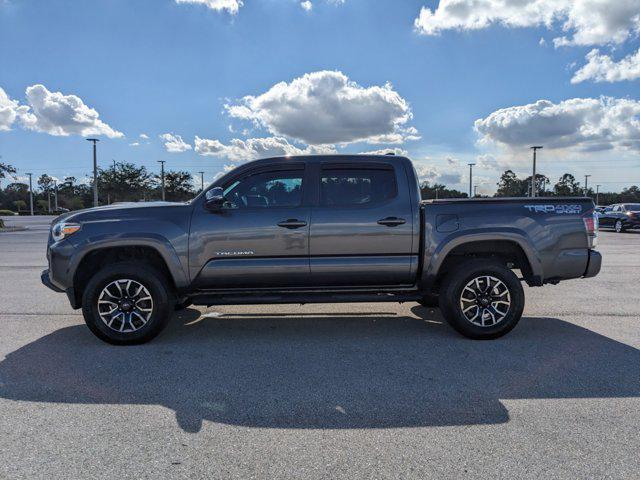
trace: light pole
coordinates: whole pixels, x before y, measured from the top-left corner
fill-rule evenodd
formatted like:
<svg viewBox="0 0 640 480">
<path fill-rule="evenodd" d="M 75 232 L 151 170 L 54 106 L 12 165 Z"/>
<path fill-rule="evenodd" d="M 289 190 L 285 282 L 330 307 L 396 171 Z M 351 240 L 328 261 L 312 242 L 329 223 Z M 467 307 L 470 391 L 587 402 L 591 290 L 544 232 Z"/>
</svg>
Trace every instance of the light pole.
<svg viewBox="0 0 640 480">
<path fill-rule="evenodd" d="M 599 185 L 596 185 L 596 206 L 599 205 L 599 189 L 601 185 L 597 184 Z"/>
<path fill-rule="evenodd" d="M 54 179 L 54 212 L 57 212 L 58 208 L 58 193 L 57 180 Z"/>
<path fill-rule="evenodd" d="M 93 138 L 87 138 L 86 140 L 93 143 L 93 181 L 94 207 L 98 207 L 98 197 L 97 176 L 97 142 L 99 142 L 99 139 Z"/>
<path fill-rule="evenodd" d="M 32 173 L 27 173 L 25 174 L 29 176 L 29 188 L 30 208 L 30 213 L 32 217 L 34 214 L 33 201 L 32 182 Z"/>
<path fill-rule="evenodd" d="M 162 160 L 161 160 L 157 162 L 161 164 L 161 195 L 162 201 L 165 201 L 165 180 L 164 169 L 164 165 L 166 161 Z"/>
<path fill-rule="evenodd" d="M 585 180 L 584 195 L 587 196 L 588 194 L 588 179 L 591 175 L 589 174 L 587 175 L 585 175 Z"/>
<path fill-rule="evenodd" d="M 469 182 L 469 198 L 473 197 L 472 196 L 472 183 L 473 165 L 474 167 L 475 163 L 468 163 L 470 173 L 468 174 L 470 175 Z"/>
<path fill-rule="evenodd" d="M 205 190 L 204 189 L 204 182 L 203 177 L 204 173 L 203 171 L 199 171 L 201 172 L 197 172 L 200 174 L 201 178 L 201 191 Z"/>
<path fill-rule="evenodd" d="M 533 147 L 529 147 L 533 150 L 533 167 L 532 172 L 531 193 L 531 197 L 536 197 L 536 161 L 537 157 L 536 155 L 538 150 L 543 148 L 543 146 L 531 146 Z"/>
</svg>

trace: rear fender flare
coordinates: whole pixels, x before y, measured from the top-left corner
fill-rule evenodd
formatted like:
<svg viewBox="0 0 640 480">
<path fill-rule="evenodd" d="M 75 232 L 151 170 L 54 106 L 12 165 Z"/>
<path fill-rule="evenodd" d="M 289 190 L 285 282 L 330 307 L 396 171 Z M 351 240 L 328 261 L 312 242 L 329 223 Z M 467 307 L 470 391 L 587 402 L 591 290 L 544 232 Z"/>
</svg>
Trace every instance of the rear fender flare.
<svg viewBox="0 0 640 480">
<path fill-rule="evenodd" d="M 479 230 L 471 232 L 468 231 L 463 234 L 449 236 L 442 241 L 435 249 L 430 258 L 425 258 L 425 269 L 421 280 L 423 284 L 430 285 L 434 282 L 444 261 L 450 252 L 457 247 L 466 243 L 481 241 L 512 241 L 522 248 L 531 268 L 534 285 L 542 285 L 543 275 L 543 270 L 542 263 L 531 241 L 522 233 L 509 228 L 502 231 L 497 231 L 493 229 L 490 231 L 485 231 Z"/>
</svg>

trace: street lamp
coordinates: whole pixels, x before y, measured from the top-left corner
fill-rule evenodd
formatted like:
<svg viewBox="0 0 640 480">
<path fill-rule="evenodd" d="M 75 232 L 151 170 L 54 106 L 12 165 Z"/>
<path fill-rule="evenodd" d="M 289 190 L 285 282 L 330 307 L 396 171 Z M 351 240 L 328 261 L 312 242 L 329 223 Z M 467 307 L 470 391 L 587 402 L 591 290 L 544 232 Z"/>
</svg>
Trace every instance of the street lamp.
<svg viewBox="0 0 640 480">
<path fill-rule="evenodd" d="M 33 216 L 34 214 L 33 200 L 32 181 L 32 173 L 27 173 L 25 174 L 29 176 L 29 188 L 30 208 L 30 215 Z"/>
<path fill-rule="evenodd" d="M 541 149 L 544 147 L 542 146 L 531 146 L 533 147 L 529 147 L 533 150 L 533 167 L 532 172 L 531 193 L 531 197 L 536 197 L 536 156 L 537 150 Z"/>
<path fill-rule="evenodd" d="M 165 182 L 164 165 L 166 161 L 162 160 L 161 160 L 157 162 L 161 164 L 161 195 L 162 201 L 165 201 Z"/>
<path fill-rule="evenodd" d="M 203 177 L 204 173 L 205 172 L 201 171 L 197 173 L 201 174 L 200 175 L 201 179 L 201 191 L 205 190 L 204 189 L 204 181 Z"/>
<path fill-rule="evenodd" d="M 87 138 L 86 140 L 93 143 L 93 181 L 94 207 L 98 207 L 98 197 L 97 176 L 97 148 L 96 144 L 100 140 L 96 138 Z"/>
<path fill-rule="evenodd" d="M 590 174 L 586 174 L 585 176 L 585 180 L 584 195 L 587 196 L 588 194 L 588 179 L 591 175 Z"/>
<path fill-rule="evenodd" d="M 469 176 L 470 174 L 469 183 L 469 198 L 473 197 L 472 196 L 472 182 L 473 166 L 476 164 L 474 163 L 468 163 L 469 169 L 470 171 Z"/>
</svg>

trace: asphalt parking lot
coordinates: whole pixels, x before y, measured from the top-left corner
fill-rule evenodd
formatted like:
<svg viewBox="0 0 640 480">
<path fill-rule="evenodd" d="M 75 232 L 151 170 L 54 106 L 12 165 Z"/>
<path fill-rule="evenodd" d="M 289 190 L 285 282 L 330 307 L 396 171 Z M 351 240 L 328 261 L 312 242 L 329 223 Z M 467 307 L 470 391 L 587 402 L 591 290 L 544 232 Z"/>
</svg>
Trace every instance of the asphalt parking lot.
<svg viewBox="0 0 640 480">
<path fill-rule="evenodd" d="M 438 312 L 412 304 L 349 304 L 190 308 L 175 317 L 170 327 L 152 343 L 135 347 L 112 347 L 97 340 L 84 325 L 80 312 L 71 310 L 64 295 L 53 293 L 40 284 L 39 273 L 46 267 L 45 248 L 49 217 L 4 218 L 8 224 L 26 224 L 29 230 L 0 235 L 0 478 L 367 478 L 638 478 L 640 442 L 640 233 L 601 232 L 599 248 L 604 257 L 602 273 L 595 278 L 526 290 L 527 304 L 521 324 L 505 338 L 488 342 L 467 341 L 443 324 Z"/>
</svg>

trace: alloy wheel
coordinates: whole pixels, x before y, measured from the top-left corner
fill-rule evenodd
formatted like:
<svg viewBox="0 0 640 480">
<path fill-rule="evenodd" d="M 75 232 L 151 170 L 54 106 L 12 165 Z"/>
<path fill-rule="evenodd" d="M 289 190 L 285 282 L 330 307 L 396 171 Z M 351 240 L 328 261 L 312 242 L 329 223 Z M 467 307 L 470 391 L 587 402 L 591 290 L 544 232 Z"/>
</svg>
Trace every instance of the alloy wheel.
<svg viewBox="0 0 640 480">
<path fill-rule="evenodd" d="M 511 307 L 511 294 L 506 284 L 496 277 L 483 275 L 474 278 L 467 283 L 460 294 L 460 307 L 464 316 L 470 323 L 482 327 L 489 327 L 499 324 L 507 315 Z"/>
<path fill-rule="evenodd" d="M 126 333 L 135 332 L 147 324 L 151 317 L 153 310 L 153 301 L 149 290 L 140 282 L 130 279 L 120 279 L 113 281 L 103 288 L 98 298 L 98 314 L 107 327 L 117 332 Z"/>
</svg>

